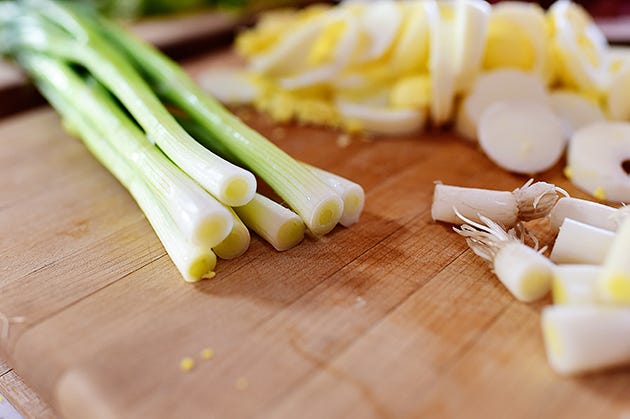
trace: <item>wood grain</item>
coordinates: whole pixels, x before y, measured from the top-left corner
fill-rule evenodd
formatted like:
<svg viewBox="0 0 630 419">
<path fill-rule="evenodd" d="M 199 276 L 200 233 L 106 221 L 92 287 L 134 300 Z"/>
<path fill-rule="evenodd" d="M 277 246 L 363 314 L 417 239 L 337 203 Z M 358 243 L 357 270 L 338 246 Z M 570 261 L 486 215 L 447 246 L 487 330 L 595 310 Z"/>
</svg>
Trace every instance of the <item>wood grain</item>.
<svg viewBox="0 0 630 419">
<path fill-rule="evenodd" d="M 15 372 L 11 370 L 5 374 L 0 374 L 0 394 L 7 395 L 8 399 L 26 419 L 55 419 L 58 417 L 46 403 L 35 393 L 31 390 Z"/>
<path fill-rule="evenodd" d="M 11 370 L 11 368 L 5 360 L 0 359 L 0 376 L 1 376 L 5 374 Z"/>
<path fill-rule="evenodd" d="M 530 305 L 515 302 L 487 268 L 446 225 L 432 223 L 429 213 L 434 182 L 512 190 L 528 180 L 499 170 L 471 144 L 439 131 L 393 139 L 355 139 L 344 149 L 336 144 L 337 132 L 290 125 L 279 128 L 263 116 L 246 109 L 238 115 L 295 157 L 354 179 L 365 187 L 368 201 L 360 223 L 348 229 L 338 228 L 325 238 L 309 238 L 297 248 L 280 254 L 256 237 L 244 257 L 219 263 L 216 279 L 192 285 L 183 282 L 131 198 L 79 144 L 63 133 L 53 112 L 43 109 L 0 124 L 0 164 L 0 178 L 11 180 L 2 184 L 0 214 L 2 269 L 0 306 L 7 316 L 26 315 L 27 322 L 12 329 L 7 351 L 15 370 L 65 417 L 185 417 L 370 418 L 487 416 L 554 417 L 618 417 L 630 409 L 630 371 L 624 370 L 576 379 L 558 378 L 546 365 L 539 328 L 540 310 L 548 301 Z M 561 175 L 562 162 L 540 176 L 583 198 Z M 195 75 L 220 56 L 210 56 L 188 67 Z M 179 361 L 191 356 L 197 364 L 189 373 L 180 371 Z M 550 239 L 544 222 L 533 226 L 545 242 Z M 214 358 L 205 361 L 199 354 L 205 347 L 214 349 Z"/>
</svg>

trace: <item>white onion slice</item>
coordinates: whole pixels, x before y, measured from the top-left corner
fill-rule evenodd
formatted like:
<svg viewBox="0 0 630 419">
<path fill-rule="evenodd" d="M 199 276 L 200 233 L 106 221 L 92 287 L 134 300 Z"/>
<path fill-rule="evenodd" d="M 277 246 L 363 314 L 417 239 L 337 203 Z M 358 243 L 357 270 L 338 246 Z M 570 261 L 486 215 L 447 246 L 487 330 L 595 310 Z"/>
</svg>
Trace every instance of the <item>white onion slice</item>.
<svg viewBox="0 0 630 419">
<path fill-rule="evenodd" d="M 319 19 L 314 20 L 299 27 L 289 36 L 285 37 L 277 46 L 270 51 L 253 57 L 250 62 L 250 67 L 254 73 L 266 74 L 274 76 L 278 76 L 291 73 L 297 69 L 304 67 L 304 62 L 306 59 L 305 48 L 308 48 L 315 41 L 321 30 L 323 22 Z"/>
<path fill-rule="evenodd" d="M 549 101 L 547 90 L 541 79 L 533 75 L 519 70 L 509 69 L 502 69 L 482 74 L 477 78 L 470 95 L 466 96 L 462 102 L 457 116 L 456 127 L 457 132 L 467 138 L 472 139 L 477 138 L 477 126 L 482 115 L 488 107 L 499 101 L 518 99 L 539 101 L 545 103 Z"/>
<path fill-rule="evenodd" d="M 402 14 L 395 2 L 382 0 L 373 2 L 368 7 L 367 5 L 359 18 L 360 30 L 367 35 L 370 41 L 368 49 L 356 60 L 359 62 L 365 62 L 380 58 L 392 44 L 400 28 L 402 20 Z"/>
<path fill-rule="evenodd" d="M 218 100 L 227 104 L 236 105 L 249 104 L 253 102 L 258 93 L 258 88 L 251 80 L 246 72 L 238 69 L 230 68 L 212 68 L 205 71 L 199 78 L 199 83 L 203 89 L 209 93 Z"/>
<path fill-rule="evenodd" d="M 608 113 L 612 119 L 620 121 L 630 121 L 630 65 L 628 65 L 613 76 L 607 99 Z"/>
<path fill-rule="evenodd" d="M 531 69 L 526 70 L 536 76 L 541 77 L 545 84 L 549 82 L 552 76 L 550 53 L 550 43 L 548 38 L 547 23 L 544 11 L 539 5 L 530 3 L 513 1 L 505 1 L 497 4 L 493 6 L 491 20 L 502 20 L 512 25 L 515 29 L 526 35 L 534 52 L 534 62 Z"/>
<path fill-rule="evenodd" d="M 343 36 L 337 45 L 332 62 L 312 68 L 288 77 L 279 78 L 279 85 L 284 88 L 289 90 L 307 87 L 324 82 L 329 81 L 341 71 L 351 59 L 353 50 L 358 41 L 359 36 L 358 25 L 356 18 L 353 14 L 343 9 L 339 9 L 329 15 L 325 21 L 325 26 L 338 21 L 342 21 L 347 25 Z"/>
<path fill-rule="evenodd" d="M 438 126 L 447 123 L 451 117 L 455 92 L 455 79 L 456 75 L 454 49 L 454 28 L 453 21 L 445 18 L 440 11 L 440 7 L 453 7 L 450 3 L 438 5 L 435 0 L 426 0 L 424 4 L 430 35 L 430 48 L 429 67 L 431 79 L 431 100 L 430 109 L 432 122 Z"/>
<path fill-rule="evenodd" d="M 480 0 L 459 0 L 455 2 L 455 20 L 454 24 L 455 36 L 455 47 L 454 51 L 455 55 L 456 91 L 466 91 L 470 89 L 481 68 L 481 64 L 484 52 L 486 35 L 491 11 L 491 7 L 486 1 Z"/>
<path fill-rule="evenodd" d="M 569 143 L 567 161 L 572 182 L 581 189 L 601 199 L 622 202 L 630 202 L 630 177 L 622 166 L 624 162 L 630 160 L 630 123 L 620 122 L 600 122 L 585 127 L 575 132 Z"/>
<path fill-rule="evenodd" d="M 549 169 L 560 159 L 566 143 L 563 126 L 551 109 L 545 102 L 526 100 L 510 100 L 512 101 L 497 102 L 485 111 L 479 123 L 479 142 L 484 152 L 499 166 L 510 171 L 523 174 L 533 174 Z"/>
<path fill-rule="evenodd" d="M 358 122 L 364 130 L 375 133 L 397 135 L 404 134 L 417 131 L 422 129 L 426 120 L 426 114 L 424 111 L 415 109 L 392 109 L 350 102 L 338 99 L 336 105 L 341 115 L 346 119 Z"/>
<path fill-rule="evenodd" d="M 561 119 L 564 122 L 567 135 L 568 138 L 577 130 L 592 123 L 604 121 L 606 119 L 604 114 L 599 106 L 578 93 L 570 91 L 557 91 L 551 93 L 550 98 L 552 107 L 554 111 Z"/>
<path fill-rule="evenodd" d="M 555 305 L 544 308 L 542 314 L 542 325 L 545 347 L 550 365 L 557 372 L 563 374 L 576 374 L 630 364 L 630 339 L 626 339 L 630 332 L 630 307 L 611 307 L 587 305 Z"/>
<path fill-rule="evenodd" d="M 605 91 L 610 81 L 607 67 L 608 63 L 607 56 L 608 43 L 604 35 L 587 13 L 582 7 L 568 0 L 559 0 L 552 5 L 548 12 L 553 22 L 555 31 L 555 38 L 563 67 L 577 87 L 581 90 L 589 92 L 600 92 Z"/>
</svg>

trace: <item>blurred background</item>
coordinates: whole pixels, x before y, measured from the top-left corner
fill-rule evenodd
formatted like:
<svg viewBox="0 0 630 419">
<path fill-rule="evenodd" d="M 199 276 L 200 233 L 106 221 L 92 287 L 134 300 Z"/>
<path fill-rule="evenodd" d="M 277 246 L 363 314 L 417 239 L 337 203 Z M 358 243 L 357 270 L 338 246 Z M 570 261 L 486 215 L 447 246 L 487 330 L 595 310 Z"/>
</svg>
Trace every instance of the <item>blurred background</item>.
<svg viewBox="0 0 630 419">
<path fill-rule="evenodd" d="M 630 14 L 630 0 L 574 0 L 574 2 L 583 5 L 593 16 L 602 17 L 613 17 Z M 546 9 L 555 2 L 552 0 L 535 1 L 540 4 Z M 489 3 L 497 3 L 500 1 L 494 0 Z"/>
<path fill-rule="evenodd" d="M 76 0 L 81 2 L 95 6 L 103 12 L 111 16 L 126 18 L 132 18 L 140 16 L 169 14 L 174 13 L 188 12 L 201 9 L 216 8 L 259 10 L 272 7 L 298 5 L 315 2 L 310 0 L 201 0 Z M 613 17 L 623 15 L 630 15 L 630 0 L 575 0 L 575 2 L 581 4 L 593 15 L 599 17 Z M 535 1 L 546 8 L 552 4 L 554 0 Z M 501 0 L 490 0 L 490 3 L 497 3 Z"/>
</svg>

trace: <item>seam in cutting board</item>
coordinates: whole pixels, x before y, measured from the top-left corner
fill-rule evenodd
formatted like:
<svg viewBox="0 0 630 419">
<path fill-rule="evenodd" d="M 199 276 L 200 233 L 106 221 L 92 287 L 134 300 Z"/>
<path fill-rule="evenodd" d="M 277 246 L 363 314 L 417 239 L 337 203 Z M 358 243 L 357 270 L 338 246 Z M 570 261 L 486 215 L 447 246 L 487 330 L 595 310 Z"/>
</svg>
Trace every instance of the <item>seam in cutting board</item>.
<svg viewBox="0 0 630 419">
<path fill-rule="evenodd" d="M 503 315 L 507 311 L 514 301 L 509 301 L 493 316 L 488 320 L 472 338 L 458 349 L 453 356 L 453 359 L 457 359 L 460 358 L 472 349 L 476 344 Z M 453 369 L 457 364 L 457 362 L 448 363 L 449 367 L 444 368 L 443 372 L 447 373 Z"/>
<path fill-rule="evenodd" d="M 306 360 L 318 368 L 306 373 L 302 378 L 297 380 L 294 387 L 297 390 L 300 385 L 308 380 L 313 376 L 323 370 L 330 372 L 336 377 L 349 383 L 359 391 L 367 400 L 379 418 L 387 418 L 388 416 L 372 395 L 370 389 L 357 380 L 353 379 L 342 371 L 331 365 L 335 359 L 336 359 L 352 347 L 355 342 L 379 324 L 392 312 L 425 285 L 429 283 L 433 278 L 413 290 L 406 296 L 395 306 L 385 312 L 382 319 L 377 321 L 356 337 L 355 341 L 343 346 L 335 355 L 325 360 L 320 359 L 314 355 L 309 353 L 302 348 L 298 351 Z M 272 320 L 297 303 L 313 290 L 330 279 L 334 275 L 373 249 L 405 227 L 414 220 L 424 215 L 430 211 L 426 209 L 411 216 L 405 223 L 401 224 L 389 234 L 385 235 L 382 239 L 353 258 L 316 284 L 308 289 L 292 302 L 288 304 L 280 310 L 262 319 L 254 328 L 256 328 Z M 465 249 L 436 272 L 434 276 L 438 274 L 461 256 L 467 250 Z M 273 410 L 279 403 L 295 391 L 291 391 L 277 399 L 277 402 L 268 409 Z M 297 351 L 295 343 L 292 347 Z"/>
<path fill-rule="evenodd" d="M 293 389 L 288 392 L 280 398 L 266 411 L 271 412 L 285 400 L 297 391 L 303 383 L 307 382 L 321 372 L 326 372 L 331 373 L 337 378 L 342 379 L 353 386 L 364 396 L 371 394 L 370 389 L 364 386 L 360 381 L 355 379 L 345 372 L 337 368 L 333 365 L 335 361 L 346 353 L 366 335 L 372 330 L 377 327 L 382 323 L 394 312 L 414 295 L 436 278 L 439 274 L 465 254 L 469 249 L 465 248 L 451 260 L 434 273 L 432 277 L 405 296 L 394 306 L 385 312 L 381 318 L 377 320 L 356 336 L 354 340 L 343 346 L 332 356 L 324 360 L 314 355 L 309 353 L 305 359 L 313 364 L 316 368 L 308 372 L 301 378 L 294 383 Z M 386 239 L 390 237 L 411 222 L 416 219 L 430 212 L 430 210 L 423 210 L 410 218 L 407 222 L 385 237 L 378 243 L 363 252 L 351 261 L 350 263 L 369 251 Z M 372 396 L 365 398 L 374 409 L 374 413 L 380 418 L 385 418 L 389 417 L 382 407 L 378 403 Z M 300 299 L 332 276 L 330 275 L 302 295 Z M 282 312 L 279 311 L 265 319 L 261 324 L 271 320 Z M 292 303 L 288 305 L 285 309 L 297 303 L 298 299 Z M 302 354 L 307 352 L 300 348 Z"/>
<path fill-rule="evenodd" d="M 282 307 L 281 309 L 263 318 L 252 327 L 252 330 L 272 320 L 281 313 L 295 304 L 301 299 L 343 269 L 378 246 L 384 241 L 396 234 L 410 223 L 420 217 L 430 212 L 430 207 L 407 217 L 408 219 L 402 223 L 390 233 L 384 236 L 377 242 L 364 250 L 332 272 L 328 275 L 324 277 L 317 283 L 307 289 L 298 296 L 291 302 Z M 393 182 L 399 177 L 404 176 L 406 172 L 414 170 L 415 165 L 403 170 L 396 175 L 373 190 L 366 196 L 366 201 L 370 195 L 381 189 L 387 189 L 389 183 Z M 245 268 L 244 264 L 228 274 L 228 277 Z"/>
<path fill-rule="evenodd" d="M 324 360 L 310 354 L 308 360 L 319 368 L 313 370 L 307 373 L 300 379 L 295 384 L 292 390 L 282 396 L 274 406 L 268 410 L 272 411 L 279 405 L 296 391 L 304 384 L 323 371 L 331 372 L 331 370 L 336 372 L 335 377 L 341 378 L 356 388 L 363 395 L 370 393 L 370 389 L 364 387 L 360 381 L 354 379 L 348 374 L 334 367 L 334 362 L 355 346 L 366 335 L 385 321 L 394 312 L 414 295 L 427 285 L 433 281 L 439 274 L 465 254 L 469 249 L 465 248 L 449 262 L 442 267 L 426 282 L 421 284 L 402 299 L 394 306 L 385 312 L 382 317 L 369 326 L 355 337 L 355 339 L 342 347 L 333 355 Z M 380 418 L 387 418 L 389 417 L 372 397 L 368 401 L 371 406 L 375 407 L 374 412 Z M 428 211 L 424 211 L 412 218 L 412 220 L 423 214 Z M 501 315 L 509 304 L 500 311 Z M 489 324 L 492 324 L 497 318 L 493 318 Z M 311 358 L 318 359 L 315 363 Z M 478 336 L 475 336 L 475 342 Z"/>
</svg>

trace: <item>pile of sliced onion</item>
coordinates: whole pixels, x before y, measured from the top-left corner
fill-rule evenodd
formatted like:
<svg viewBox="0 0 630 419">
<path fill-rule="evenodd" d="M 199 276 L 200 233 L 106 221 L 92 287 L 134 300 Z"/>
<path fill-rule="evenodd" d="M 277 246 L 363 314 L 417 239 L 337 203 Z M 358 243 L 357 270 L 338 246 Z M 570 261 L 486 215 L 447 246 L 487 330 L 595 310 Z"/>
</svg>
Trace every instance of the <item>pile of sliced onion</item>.
<svg viewBox="0 0 630 419">
<path fill-rule="evenodd" d="M 407 134 L 420 131 L 428 124 L 440 127 L 452 124 L 462 137 L 478 142 L 488 157 L 506 170 L 523 174 L 541 173 L 560 161 L 567 146 L 576 154 L 581 148 L 571 148 L 573 134 L 587 126 L 609 120 L 630 121 L 630 49 L 609 46 L 603 34 L 583 8 L 569 1 L 559 0 L 547 11 L 535 4 L 513 1 L 492 6 L 483 0 L 413 0 L 405 2 L 379 0 L 373 2 L 347 1 L 334 6 L 318 6 L 294 12 L 292 20 L 278 20 L 274 26 L 267 20 L 250 32 L 265 48 L 241 49 L 249 67 L 241 72 L 210 70 L 202 76 L 202 84 L 219 99 L 230 104 L 252 103 L 282 121 L 293 119 L 359 132 L 388 135 Z M 304 105 L 297 102 L 313 100 L 328 110 L 304 117 Z M 602 194 L 602 189 L 618 190 L 603 183 L 596 197 L 630 201 L 630 195 Z M 595 193 L 590 185 L 584 189 Z"/>
</svg>

